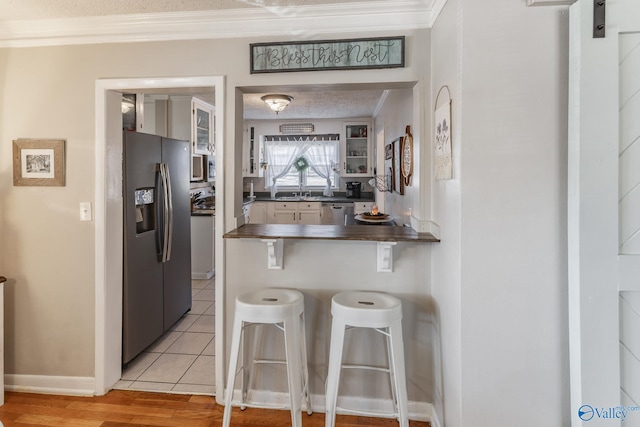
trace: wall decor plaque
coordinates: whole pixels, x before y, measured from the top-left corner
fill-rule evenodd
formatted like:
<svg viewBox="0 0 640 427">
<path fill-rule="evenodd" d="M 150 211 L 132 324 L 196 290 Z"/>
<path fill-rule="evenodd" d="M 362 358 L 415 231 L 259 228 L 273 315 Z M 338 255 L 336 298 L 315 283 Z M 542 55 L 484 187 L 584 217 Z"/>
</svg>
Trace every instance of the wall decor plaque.
<svg viewBox="0 0 640 427">
<path fill-rule="evenodd" d="M 250 44 L 250 54 L 251 74 L 262 73 L 337 70 L 362 69 L 395 68 L 404 67 L 404 36 L 396 37 L 366 38 L 359 39 L 268 43 L 258 43 Z"/>
</svg>

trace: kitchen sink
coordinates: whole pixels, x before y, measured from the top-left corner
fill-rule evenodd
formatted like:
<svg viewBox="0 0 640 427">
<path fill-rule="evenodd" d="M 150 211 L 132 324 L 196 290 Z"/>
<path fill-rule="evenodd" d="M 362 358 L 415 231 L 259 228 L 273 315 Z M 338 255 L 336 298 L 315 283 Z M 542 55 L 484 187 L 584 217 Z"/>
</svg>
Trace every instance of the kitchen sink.
<svg viewBox="0 0 640 427">
<path fill-rule="evenodd" d="M 283 201 L 318 201 L 322 200 L 322 198 L 318 196 L 280 196 L 282 197 L 277 197 L 276 200 Z"/>
</svg>

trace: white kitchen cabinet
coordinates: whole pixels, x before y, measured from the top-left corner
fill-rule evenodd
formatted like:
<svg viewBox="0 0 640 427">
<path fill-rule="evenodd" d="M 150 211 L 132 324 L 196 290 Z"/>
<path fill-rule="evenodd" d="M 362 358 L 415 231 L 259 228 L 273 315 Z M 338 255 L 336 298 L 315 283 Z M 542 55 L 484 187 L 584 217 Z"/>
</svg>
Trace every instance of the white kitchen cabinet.
<svg viewBox="0 0 640 427">
<path fill-rule="evenodd" d="M 215 110 L 213 106 L 197 98 L 182 96 L 172 96 L 169 100 L 169 105 L 168 136 L 177 139 L 191 141 L 192 155 L 211 155 L 215 150 Z"/>
<path fill-rule="evenodd" d="M 286 202 L 269 202 L 267 209 L 268 218 L 270 223 L 281 224 L 321 224 L 321 202 L 294 202 L 288 201 Z"/>
<path fill-rule="evenodd" d="M 262 224 L 267 223 L 267 202 L 255 202 L 255 201 L 246 205 L 245 219 L 245 223 L 254 224 Z"/>
<path fill-rule="evenodd" d="M 261 166 L 263 159 L 263 150 L 259 135 L 258 135 L 256 127 L 250 125 L 245 129 L 243 141 L 243 156 L 242 171 L 243 177 L 259 177 L 263 176 L 264 171 Z"/>
<path fill-rule="evenodd" d="M 270 223 L 281 224 L 297 224 L 297 202 L 270 202 L 268 206 Z"/>
<path fill-rule="evenodd" d="M 196 98 L 192 98 L 192 126 L 191 135 L 194 154 L 210 155 L 215 152 L 215 120 L 214 107 Z"/>
<path fill-rule="evenodd" d="M 191 218 L 191 263 L 192 279 L 202 279 L 207 280 L 214 276 L 215 272 L 215 215 L 193 215 Z"/>
<path fill-rule="evenodd" d="M 342 129 L 343 133 L 341 140 L 341 155 L 342 167 L 340 172 L 342 177 L 366 177 L 374 175 L 374 157 L 372 140 L 371 135 L 371 123 L 368 121 L 360 121 L 358 122 L 349 122 L 343 123 Z"/>
<path fill-rule="evenodd" d="M 321 203 L 317 202 L 298 202 L 298 224 L 304 224 L 317 225 L 321 223 Z"/>
</svg>

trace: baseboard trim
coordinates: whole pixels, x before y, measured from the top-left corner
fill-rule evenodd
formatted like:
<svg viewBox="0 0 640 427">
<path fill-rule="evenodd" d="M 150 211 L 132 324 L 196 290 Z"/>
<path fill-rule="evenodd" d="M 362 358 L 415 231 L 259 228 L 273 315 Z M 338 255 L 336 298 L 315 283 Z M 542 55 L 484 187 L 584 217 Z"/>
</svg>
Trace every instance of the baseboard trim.
<svg viewBox="0 0 640 427">
<path fill-rule="evenodd" d="M 5 390 L 12 391 L 30 393 L 55 394 L 79 396 L 93 396 L 95 393 L 95 379 L 92 377 L 71 377 L 53 376 L 31 375 L 5 374 Z"/>
<path fill-rule="evenodd" d="M 211 279 L 214 275 L 214 270 L 210 270 L 205 273 L 196 272 L 192 272 L 191 277 L 192 279 L 199 280 L 207 280 Z"/>
<path fill-rule="evenodd" d="M 72 377 L 28 375 L 5 374 L 5 390 L 10 391 L 32 393 L 84 396 L 93 396 L 95 392 L 95 379 L 91 377 Z M 339 397 L 339 404 L 352 410 L 365 411 L 391 411 L 391 402 L 387 399 L 382 399 L 358 397 Z M 428 402 L 408 401 L 409 420 L 430 422 L 433 427 L 441 427 L 433 404 Z M 289 400 L 287 392 L 255 391 L 251 390 L 249 398 L 254 402 L 259 402 L 269 405 L 286 405 Z M 311 404 L 313 412 L 325 412 L 325 395 L 311 394 Z M 239 398 L 239 391 L 235 390 L 234 398 Z"/>
<path fill-rule="evenodd" d="M 339 396 L 339 406 L 359 411 L 392 412 L 391 401 L 388 399 L 384 399 L 357 397 L 347 397 Z M 424 402 L 408 401 L 409 420 L 430 422 L 433 427 L 442 427 L 438 418 L 433 404 L 428 402 Z M 289 401 L 289 397 L 287 392 L 273 392 L 267 391 L 251 390 L 248 397 L 252 402 L 275 406 L 287 406 Z M 325 412 L 325 395 L 311 394 L 311 404 L 313 412 L 321 413 Z M 235 390 L 234 395 L 234 401 L 239 401 L 240 395 L 239 390 Z M 336 413 L 341 414 L 340 409 Z M 303 405 L 303 410 L 307 409 Z"/>
</svg>

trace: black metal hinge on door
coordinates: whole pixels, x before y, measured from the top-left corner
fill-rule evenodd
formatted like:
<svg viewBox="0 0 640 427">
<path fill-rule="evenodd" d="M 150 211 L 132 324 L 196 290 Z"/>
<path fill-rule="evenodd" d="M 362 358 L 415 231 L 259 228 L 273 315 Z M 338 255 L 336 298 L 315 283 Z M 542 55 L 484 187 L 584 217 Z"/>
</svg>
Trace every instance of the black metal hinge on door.
<svg viewBox="0 0 640 427">
<path fill-rule="evenodd" d="M 606 0 L 594 0 L 594 6 L 593 29 L 593 38 L 605 38 L 605 20 Z"/>
</svg>

